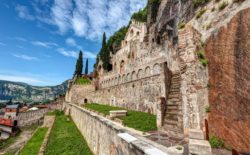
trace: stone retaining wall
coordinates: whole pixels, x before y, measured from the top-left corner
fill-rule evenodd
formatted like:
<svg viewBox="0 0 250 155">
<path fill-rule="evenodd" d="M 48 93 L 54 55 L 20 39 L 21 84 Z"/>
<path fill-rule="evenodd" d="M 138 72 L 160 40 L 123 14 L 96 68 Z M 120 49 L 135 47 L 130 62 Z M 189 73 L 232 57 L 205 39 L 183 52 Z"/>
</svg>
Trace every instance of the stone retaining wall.
<svg viewBox="0 0 250 155">
<path fill-rule="evenodd" d="M 104 117 L 100 116 L 95 113 L 91 112 L 76 105 L 68 103 L 64 103 L 63 108 L 66 114 L 69 114 L 82 134 L 85 138 L 92 152 L 96 155 L 113 155 L 117 154 L 130 155 L 151 155 L 155 154 L 160 155 L 169 155 L 167 154 L 175 155 L 179 155 L 183 154 L 183 151 L 177 150 L 176 147 L 167 148 L 154 142 L 147 139 L 137 133 L 133 132 L 114 122 Z"/>
<path fill-rule="evenodd" d="M 18 125 L 20 127 L 28 126 L 33 124 L 43 122 L 43 118 L 46 113 L 53 110 L 57 109 L 61 109 L 61 104 L 55 104 L 57 105 L 52 105 L 48 108 L 40 109 L 35 111 L 31 111 L 20 113 L 19 113 L 17 117 Z"/>
<path fill-rule="evenodd" d="M 74 103 L 79 104 L 79 105 L 85 103 L 85 100 L 90 103 L 108 104 L 113 106 L 117 106 L 139 111 L 148 112 L 153 114 L 157 114 L 157 105 L 160 101 L 160 97 L 165 97 L 165 85 L 163 85 L 165 79 L 163 70 L 161 73 L 151 76 L 127 82 L 117 85 L 112 86 L 95 91 L 87 91 L 91 89 L 86 89 L 86 86 L 73 85 L 71 89 L 66 97 L 66 101 Z M 163 64 L 162 65 L 163 68 Z"/>
</svg>

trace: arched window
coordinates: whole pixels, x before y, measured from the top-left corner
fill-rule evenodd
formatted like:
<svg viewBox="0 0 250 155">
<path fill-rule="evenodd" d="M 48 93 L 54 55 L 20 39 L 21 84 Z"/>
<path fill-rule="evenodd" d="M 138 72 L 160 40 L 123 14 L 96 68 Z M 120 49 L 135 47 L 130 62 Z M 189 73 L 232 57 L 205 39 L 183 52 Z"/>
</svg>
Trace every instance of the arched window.
<svg viewBox="0 0 250 155">
<path fill-rule="evenodd" d="M 140 33 L 140 32 L 138 30 L 137 35 L 138 37 Z"/>
<path fill-rule="evenodd" d="M 133 36 L 134 31 L 132 28 L 130 31 L 131 36 L 132 34 Z"/>
<path fill-rule="evenodd" d="M 120 63 L 120 74 L 123 74 L 125 70 L 124 67 L 125 69 L 125 63 L 123 59 Z"/>
</svg>

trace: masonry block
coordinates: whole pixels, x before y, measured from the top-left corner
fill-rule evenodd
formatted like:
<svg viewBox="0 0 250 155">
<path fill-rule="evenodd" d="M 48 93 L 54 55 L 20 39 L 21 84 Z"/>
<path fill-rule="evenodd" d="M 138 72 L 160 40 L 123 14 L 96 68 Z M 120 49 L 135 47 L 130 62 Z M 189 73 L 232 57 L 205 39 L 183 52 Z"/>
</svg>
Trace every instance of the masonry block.
<svg viewBox="0 0 250 155">
<path fill-rule="evenodd" d="M 189 141 L 189 155 L 212 155 L 211 147 L 208 141 L 203 140 L 199 140 L 191 139 Z"/>
<path fill-rule="evenodd" d="M 189 138 L 191 139 L 204 140 L 204 134 L 202 130 L 198 129 L 190 129 L 189 132 Z"/>
</svg>

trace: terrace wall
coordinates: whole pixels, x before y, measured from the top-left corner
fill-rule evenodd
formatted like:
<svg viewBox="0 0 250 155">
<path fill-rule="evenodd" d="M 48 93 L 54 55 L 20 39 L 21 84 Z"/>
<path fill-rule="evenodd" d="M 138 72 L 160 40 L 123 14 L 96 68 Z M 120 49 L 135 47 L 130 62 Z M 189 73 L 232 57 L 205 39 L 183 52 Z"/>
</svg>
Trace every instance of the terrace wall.
<svg viewBox="0 0 250 155">
<path fill-rule="evenodd" d="M 18 124 L 18 126 L 22 127 L 31 125 L 37 123 L 42 122 L 43 120 L 44 115 L 48 112 L 52 110 L 59 109 L 61 109 L 61 104 L 53 104 L 52 106 L 51 104 L 49 108 L 40 109 L 35 111 L 31 111 L 20 113 L 18 114 L 17 118 Z"/>
<path fill-rule="evenodd" d="M 168 153 L 172 155 L 181 155 L 183 151 L 178 151 L 177 149 L 169 148 L 164 147 L 143 137 L 136 133 L 129 130 L 114 122 L 87 110 L 80 107 L 76 105 L 68 103 L 64 103 L 63 108 L 66 114 L 69 114 L 82 134 L 85 138 L 93 154 L 98 155 L 113 155 L 117 154 L 130 155 L 142 155 L 146 154 L 150 155 L 154 153 L 155 154 L 167 155 Z M 126 136 L 122 138 L 121 133 L 125 134 Z M 131 136 L 126 135 L 128 134 Z"/>
</svg>

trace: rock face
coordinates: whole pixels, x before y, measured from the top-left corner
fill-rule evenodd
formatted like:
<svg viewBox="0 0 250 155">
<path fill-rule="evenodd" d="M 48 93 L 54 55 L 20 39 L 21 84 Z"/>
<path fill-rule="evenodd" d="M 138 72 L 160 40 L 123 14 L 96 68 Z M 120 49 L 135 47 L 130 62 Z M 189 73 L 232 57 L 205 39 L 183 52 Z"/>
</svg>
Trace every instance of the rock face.
<svg viewBox="0 0 250 155">
<path fill-rule="evenodd" d="M 24 83 L 15 82 L 5 81 L 1 81 L 0 79 L 0 100 L 7 100 L 11 99 L 19 101 L 32 102 L 30 101 L 39 102 L 50 100 L 52 100 L 57 96 L 61 94 L 65 94 L 65 93 L 67 89 L 67 81 L 66 81 L 60 85 L 55 86 L 41 87 L 32 86 Z"/>
<path fill-rule="evenodd" d="M 241 152 L 245 152 L 250 153 L 250 77 L 250 9 L 247 9 L 240 12 L 228 23 L 227 27 L 222 27 L 217 34 L 210 37 L 206 46 L 206 56 L 209 62 L 208 71 L 209 69 L 209 101 L 211 112 L 209 115 L 209 124 L 210 132 L 223 139 L 235 149 Z"/>
</svg>

